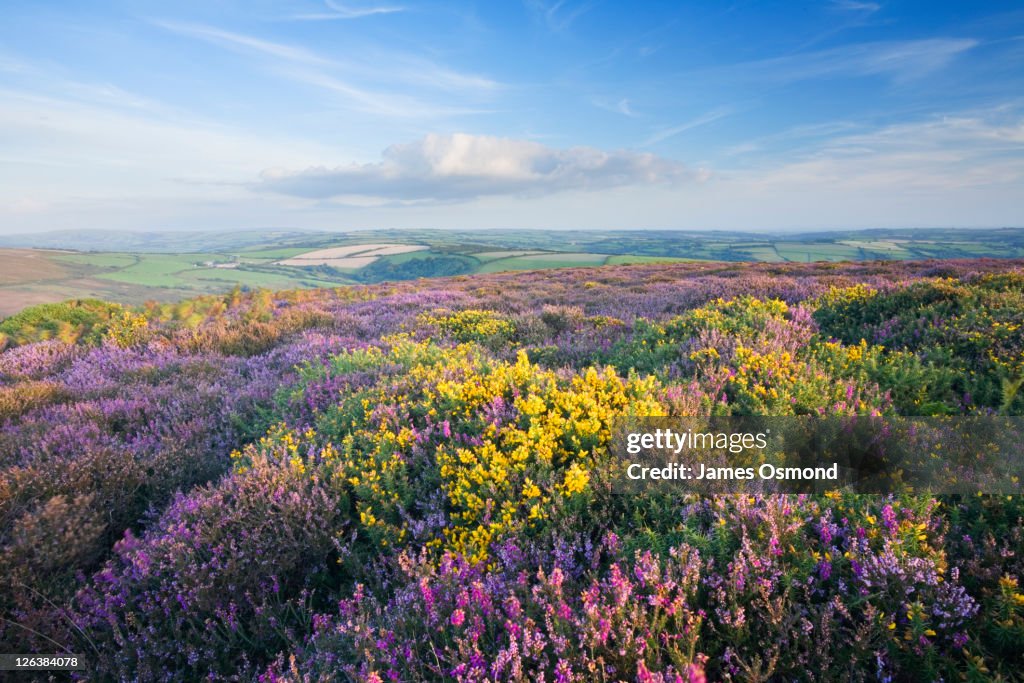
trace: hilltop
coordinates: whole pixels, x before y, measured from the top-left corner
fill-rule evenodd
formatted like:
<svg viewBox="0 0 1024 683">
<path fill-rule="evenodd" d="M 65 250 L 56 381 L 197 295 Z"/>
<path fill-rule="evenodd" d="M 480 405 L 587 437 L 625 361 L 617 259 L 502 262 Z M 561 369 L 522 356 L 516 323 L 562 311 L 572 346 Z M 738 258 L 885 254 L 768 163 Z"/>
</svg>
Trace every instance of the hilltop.
<svg viewBox="0 0 1024 683">
<path fill-rule="evenodd" d="M 749 670 L 780 678 L 818 677 L 953 680 L 980 671 L 1014 681 L 1024 643 L 1023 497 L 829 494 L 792 496 L 613 495 L 608 491 L 610 425 L 626 415 L 1022 415 L 1024 261 L 980 260 L 849 264 L 658 264 L 494 274 L 317 290 L 240 292 L 133 310 L 98 301 L 29 310 L 3 323 L 13 347 L 0 354 L 0 640 L 9 651 L 41 651 L 56 642 L 88 654 L 92 678 L 135 680 L 534 680 L 553 671 L 579 682 L 602 670 L 613 680 L 719 680 Z"/>
</svg>

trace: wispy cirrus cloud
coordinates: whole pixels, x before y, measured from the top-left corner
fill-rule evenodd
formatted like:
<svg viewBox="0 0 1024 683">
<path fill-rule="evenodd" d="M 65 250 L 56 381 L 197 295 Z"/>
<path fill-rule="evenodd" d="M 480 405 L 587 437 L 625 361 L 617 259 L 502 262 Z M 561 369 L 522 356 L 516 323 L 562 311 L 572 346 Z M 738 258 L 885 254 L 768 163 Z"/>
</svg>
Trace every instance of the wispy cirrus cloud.
<svg viewBox="0 0 1024 683">
<path fill-rule="evenodd" d="M 241 194 L 240 184 L 269 163 L 286 164 L 307 164 L 324 153 L 322 147 L 296 137 L 276 137 L 183 115 L 176 111 L 137 106 L 133 98 L 122 105 L 119 92 L 110 97 L 102 88 L 87 102 L 84 96 L 94 92 L 88 84 L 83 84 L 82 95 L 65 92 L 52 96 L 0 88 L 0 128 L 11 136 L 0 156 L 0 203 L 21 197 L 47 203 L 62 201 L 74 202 L 87 197 L 123 198 L 132 195 L 179 197 L 183 201 L 195 196 L 221 192 L 233 182 L 236 194 Z M 206 182 L 184 195 L 176 178 L 189 178 Z"/>
<path fill-rule="evenodd" d="M 297 14 L 289 17 L 294 20 L 316 21 L 323 20 L 347 20 L 363 18 L 372 16 L 394 14 L 407 11 L 404 6 L 394 5 L 379 5 L 348 3 L 342 3 L 335 0 L 325 0 L 324 4 L 326 11 Z"/>
<path fill-rule="evenodd" d="M 0 72 L 19 73 L 26 71 L 26 66 L 22 61 L 11 58 L 4 55 L 0 54 Z"/>
<path fill-rule="evenodd" d="M 870 14 L 878 11 L 882 9 L 882 5 L 876 2 L 857 0 L 832 0 L 831 6 L 837 9 L 845 11 Z"/>
<path fill-rule="evenodd" d="M 753 169 L 742 174 L 759 185 L 816 188 L 828 187 L 841 188 L 846 192 L 872 188 L 898 188 L 902 191 L 954 191 L 971 188 L 1024 182 L 1024 114 L 1017 105 L 1005 105 L 988 109 L 962 112 L 923 120 L 896 124 L 857 133 L 836 135 L 826 140 L 818 141 L 788 161 L 770 168 Z"/>
<path fill-rule="evenodd" d="M 640 115 L 635 111 L 631 102 L 628 98 L 621 98 L 616 100 L 612 100 L 601 98 L 593 98 L 591 101 L 594 106 L 600 109 L 632 118 L 634 118 Z"/>
<path fill-rule="evenodd" d="M 835 138 L 841 135 L 849 135 L 858 130 L 865 128 L 866 125 L 847 120 L 837 120 L 811 124 L 797 125 L 777 132 L 745 140 L 729 146 L 723 149 L 723 155 L 731 157 L 738 157 L 768 152 L 773 150 L 777 151 L 780 147 L 784 149 Z"/>
<path fill-rule="evenodd" d="M 846 77 L 884 76 L 900 83 L 925 76 L 946 66 L 956 58 L 979 45 L 979 41 L 971 38 L 934 38 L 917 40 L 865 42 L 741 63 L 708 69 L 701 75 L 721 79 L 728 78 L 738 82 L 749 82 L 783 84 L 807 80 Z"/>
<path fill-rule="evenodd" d="M 558 0 L 554 2 L 548 2 L 544 0 L 524 0 L 524 5 L 537 22 L 541 24 L 551 31 L 557 33 L 565 31 L 570 28 L 574 22 L 593 8 L 593 2 L 572 3 L 567 0 Z"/>
<path fill-rule="evenodd" d="M 833 18 L 826 29 L 817 33 L 800 45 L 797 51 L 802 52 L 813 46 L 851 29 L 868 26 L 875 14 L 882 10 L 882 4 L 861 0 L 832 0 L 823 6 Z"/>
<path fill-rule="evenodd" d="M 673 126 L 662 128 L 657 131 L 645 140 L 640 146 L 646 147 L 653 145 L 680 134 L 686 131 L 706 125 L 730 115 L 734 111 L 730 108 L 726 107 L 720 107 L 695 118 Z"/>
<path fill-rule="evenodd" d="M 450 68 L 425 57 L 389 50 L 385 52 L 371 50 L 361 56 L 349 56 L 343 59 L 324 56 L 306 48 L 269 40 L 201 24 L 160 21 L 152 21 L 154 25 L 182 36 L 204 41 L 230 51 L 251 55 L 262 60 L 266 69 L 276 76 L 341 97 L 353 108 L 376 115 L 402 119 L 431 118 L 477 114 L 486 111 L 476 101 L 500 89 L 502 85 L 487 77 Z M 473 106 L 467 106 L 462 100 L 474 100 Z"/>
<path fill-rule="evenodd" d="M 230 50 L 260 55 L 296 63 L 330 66 L 330 61 L 304 48 L 288 45 L 222 29 L 203 24 L 157 20 L 152 20 L 152 24 L 176 34 L 202 40 Z"/>
<path fill-rule="evenodd" d="M 691 176 L 681 164 L 651 154 L 622 151 L 607 152 L 590 147 L 554 148 L 533 141 L 464 134 L 443 135 L 431 134 L 415 142 L 387 147 L 380 162 L 332 167 L 315 167 L 298 171 L 275 169 L 265 171 L 255 190 L 313 199 L 374 199 L 384 203 L 404 203 L 466 201 L 485 196 L 510 195 L 543 195 L 572 190 L 597 190 L 616 187 L 673 183 Z"/>
<path fill-rule="evenodd" d="M 396 119 L 433 119 L 481 114 L 489 111 L 484 108 L 457 105 L 443 100 L 425 99 L 401 92 L 385 92 L 366 89 L 340 78 L 315 71 L 281 69 L 280 73 L 292 80 L 341 96 L 354 108 L 364 112 Z"/>
</svg>

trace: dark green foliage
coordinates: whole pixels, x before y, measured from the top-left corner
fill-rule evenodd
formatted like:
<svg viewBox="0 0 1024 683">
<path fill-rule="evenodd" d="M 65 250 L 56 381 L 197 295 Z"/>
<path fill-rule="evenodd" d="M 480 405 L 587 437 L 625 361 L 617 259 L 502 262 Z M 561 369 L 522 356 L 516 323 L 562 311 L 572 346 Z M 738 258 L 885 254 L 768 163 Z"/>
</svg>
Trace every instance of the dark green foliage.
<svg viewBox="0 0 1024 683">
<path fill-rule="evenodd" d="M 1020 395 L 1017 390 L 1024 375 L 1024 332 L 1018 320 L 1024 307 L 1024 280 L 1018 272 L 984 276 L 974 282 L 940 279 L 917 282 L 891 292 L 881 293 L 862 287 L 835 290 L 822 298 L 814 317 L 821 327 L 821 334 L 849 344 L 862 340 L 907 354 L 901 357 L 890 356 L 897 366 L 884 371 L 878 381 L 898 395 L 917 394 L 919 410 L 926 413 L 953 412 L 973 406 L 1008 412 L 1019 408 Z"/>
<path fill-rule="evenodd" d="M 402 280 L 409 280 L 425 277 L 437 277 L 459 275 L 470 273 L 477 264 L 476 260 L 460 256 L 451 256 L 445 255 L 411 259 L 398 263 L 383 258 L 375 261 L 361 270 L 356 276 L 360 281 L 369 283 Z"/>
<path fill-rule="evenodd" d="M 101 340 L 113 315 L 123 309 L 120 305 L 93 299 L 78 299 L 59 303 L 43 304 L 27 308 L 16 314 L 0 322 L 0 335 L 8 337 L 10 341 L 17 345 L 50 339 L 56 339 L 67 342 L 81 342 L 93 345 Z"/>
</svg>

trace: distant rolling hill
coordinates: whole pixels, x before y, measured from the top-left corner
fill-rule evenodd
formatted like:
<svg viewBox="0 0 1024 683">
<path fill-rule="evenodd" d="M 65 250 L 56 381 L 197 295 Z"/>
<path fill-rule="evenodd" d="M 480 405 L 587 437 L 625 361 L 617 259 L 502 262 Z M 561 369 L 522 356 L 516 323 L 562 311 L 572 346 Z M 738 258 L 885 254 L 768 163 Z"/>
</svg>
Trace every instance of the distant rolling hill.
<svg viewBox="0 0 1024 683">
<path fill-rule="evenodd" d="M 791 234 L 772 234 L 713 231 L 541 231 L 519 230 L 459 231 L 433 230 L 378 230 L 341 233 L 275 229 L 223 232 L 166 232 L 66 231 L 0 237 L 0 317 L 32 304 L 88 297 L 133 304 L 149 300 L 172 301 L 200 294 L 226 292 L 234 287 L 280 289 L 330 287 L 431 277 L 557 268 L 681 261 L 794 262 L 1024 257 L 1024 228 L 972 230 L 952 229 L 891 229 Z"/>
</svg>

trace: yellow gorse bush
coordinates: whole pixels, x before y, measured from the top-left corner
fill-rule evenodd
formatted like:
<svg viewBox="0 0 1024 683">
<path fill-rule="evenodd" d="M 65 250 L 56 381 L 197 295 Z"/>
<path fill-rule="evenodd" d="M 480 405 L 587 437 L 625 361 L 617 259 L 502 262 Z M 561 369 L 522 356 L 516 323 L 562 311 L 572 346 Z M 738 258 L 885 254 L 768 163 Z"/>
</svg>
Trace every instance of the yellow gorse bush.
<svg viewBox="0 0 1024 683">
<path fill-rule="evenodd" d="M 419 325 L 427 325 L 437 327 L 442 333 L 450 335 L 461 342 L 480 341 L 494 337 L 506 337 L 511 336 L 515 329 L 512 323 L 494 311 L 475 309 L 467 309 L 455 312 L 440 310 L 419 316 L 418 321 Z"/>
<path fill-rule="evenodd" d="M 361 397 L 346 432 L 333 441 L 314 433 L 296 434 L 278 425 L 256 444 L 234 455 L 239 469 L 245 466 L 248 451 L 274 451 L 279 459 L 292 463 L 301 453 L 317 462 L 310 472 L 325 470 L 352 489 L 360 528 L 375 542 L 385 546 L 406 540 L 411 532 L 401 512 L 407 493 L 424 476 L 437 476 L 449 521 L 442 534 L 424 542 L 439 553 L 458 551 L 474 562 L 486 561 L 493 540 L 548 519 L 572 498 L 587 494 L 592 463 L 606 456 L 614 418 L 629 415 L 665 415 L 665 409 L 656 399 L 658 386 L 655 378 L 622 378 L 611 368 L 590 368 L 573 375 L 543 369 L 530 362 L 524 351 L 512 362 L 495 360 L 474 343 L 445 348 L 396 336 L 388 353 L 359 353 L 358 366 L 395 364 L 403 367 L 401 384 L 382 382 Z M 422 427 L 406 420 L 436 425 L 444 421 L 451 431 L 476 436 L 472 445 L 446 438 L 425 447 Z M 485 414 L 496 406 L 503 406 L 510 419 L 492 422 Z M 409 457 L 418 448 L 426 448 L 429 472 Z M 347 367 L 351 360 L 335 360 L 335 366 Z"/>
<path fill-rule="evenodd" d="M 520 419 L 485 433 L 482 445 L 470 448 L 441 447 L 437 453 L 437 460 L 455 524 L 434 544 L 459 551 L 476 561 L 482 561 L 493 538 L 546 518 L 569 498 L 584 492 L 589 480 L 588 463 L 606 454 L 614 418 L 625 415 L 664 415 L 664 408 L 650 397 L 656 385 L 652 378 L 623 380 L 610 368 L 600 371 L 593 367 L 564 383 L 551 371 L 542 371 L 521 353 L 516 363 L 497 368 L 487 382 L 494 397 L 519 393 L 513 402 Z M 478 386 L 482 383 L 475 377 L 468 384 Z"/>
</svg>

